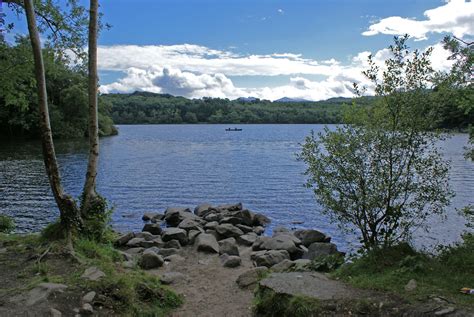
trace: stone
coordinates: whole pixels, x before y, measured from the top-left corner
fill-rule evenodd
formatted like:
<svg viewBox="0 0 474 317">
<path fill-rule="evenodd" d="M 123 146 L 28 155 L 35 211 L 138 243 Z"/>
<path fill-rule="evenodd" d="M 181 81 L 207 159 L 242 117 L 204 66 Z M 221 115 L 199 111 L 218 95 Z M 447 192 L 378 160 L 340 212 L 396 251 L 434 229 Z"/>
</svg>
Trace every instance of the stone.
<svg viewBox="0 0 474 317">
<path fill-rule="evenodd" d="M 123 251 L 117 250 L 118 252 L 122 257 L 122 258 L 124 261 L 128 261 L 133 260 L 133 256 L 130 254 Z"/>
<path fill-rule="evenodd" d="M 242 220 L 240 218 L 234 217 L 225 217 L 220 220 L 221 225 L 223 223 L 228 223 L 234 225 L 234 226 L 238 224 L 242 224 Z"/>
<path fill-rule="evenodd" d="M 235 211 L 242 210 L 243 206 L 242 207 L 242 203 L 238 203 L 236 204 L 230 204 L 220 205 L 216 207 L 217 210 L 224 211 Z"/>
<path fill-rule="evenodd" d="M 34 288 L 30 290 L 27 294 L 25 305 L 27 306 L 31 306 L 44 301 L 51 295 L 58 292 L 63 292 L 68 286 L 63 284 L 53 283 L 40 283 Z"/>
<path fill-rule="evenodd" d="M 275 236 L 279 234 L 280 233 L 288 233 L 292 232 L 287 228 L 282 226 L 278 226 L 273 229 L 273 236 Z"/>
<path fill-rule="evenodd" d="M 145 250 L 143 253 L 141 258 L 139 262 L 139 266 L 144 269 L 146 270 L 155 268 L 160 267 L 164 264 L 164 260 L 163 260 L 162 256 L 151 250 Z"/>
<path fill-rule="evenodd" d="M 129 232 L 124 234 L 123 234 L 118 237 L 115 241 L 115 245 L 118 246 L 123 246 L 130 240 L 134 238 L 134 234 L 133 232 Z"/>
<path fill-rule="evenodd" d="M 205 232 L 205 233 L 213 235 L 216 239 L 216 240 L 220 240 L 223 238 L 216 232 L 218 231 L 207 229 Z"/>
<path fill-rule="evenodd" d="M 162 216 L 163 215 L 158 213 L 152 212 L 147 212 L 142 216 L 142 220 L 145 221 L 152 221 L 150 220 L 155 219 Z"/>
<path fill-rule="evenodd" d="M 142 242 L 147 241 L 143 238 L 140 238 L 137 237 L 133 238 L 126 243 L 126 246 L 130 248 L 139 247 Z"/>
<path fill-rule="evenodd" d="M 209 211 L 212 207 L 211 205 L 207 203 L 205 203 L 198 205 L 194 210 L 194 214 L 200 217 L 202 217 L 206 214 L 205 213 Z"/>
<path fill-rule="evenodd" d="M 255 215 L 254 213 L 253 221 L 252 225 L 255 226 L 260 226 L 264 227 L 271 222 L 269 218 L 262 214 L 258 213 L 256 213 Z"/>
<path fill-rule="evenodd" d="M 274 237 L 273 237 L 264 242 L 261 246 L 262 249 L 269 250 L 286 250 L 290 254 L 297 252 L 297 249 L 295 244 L 289 236 L 285 235 L 279 235 Z"/>
<path fill-rule="evenodd" d="M 186 219 L 196 220 L 197 216 L 193 214 L 189 208 L 182 208 L 168 207 L 165 212 L 164 219 L 169 226 L 174 227 L 178 226 L 180 222 Z"/>
<path fill-rule="evenodd" d="M 89 316 L 94 314 L 94 311 L 92 305 L 88 303 L 84 303 L 86 304 L 83 304 L 79 312 L 81 316 Z"/>
<path fill-rule="evenodd" d="M 153 235 L 149 232 L 139 232 L 135 233 L 135 238 L 142 238 L 148 241 L 151 240 L 153 240 L 156 236 Z"/>
<path fill-rule="evenodd" d="M 92 281 L 97 281 L 104 277 L 105 277 L 105 273 L 101 271 L 101 270 L 94 266 L 87 268 L 81 276 L 83 278 Z"/>
<path fill-rule="evenodd" d="M 250 232 L 243 235 L 237 237 L 237 242 L 243 245 L 250 246 L 254 244 L 258 236 L 253 232 Z"/>
<path fill-rule="evenodd" d="M 228 238 L 218 242 L 219 246 L 219 254 L 227 254 L 231 256 L 233 255 L 238 256 L 240 255 L 239 252 L 235 238 Z"/>
<path fill-rule="evenodd" d="M 185 245 L 188 243 L 188 239 L 186 231 L 182 229 L 178 228 L 164 228 L 162 232 L 162 240 L 165 242 L 172 240 L 177 240 L 179 241 L 181 245 Z"/>
<path fill-rule="evenodd" d="M 251 260 L 255 262 L 256 266 L 264 266 L 269 268 L 270 267 L 281 262 L 286 259 L 290 259 L 290 257 L 289 253 L 285 250 L 262 250 L 264 251 L 259 251 L 251 253 Z"/>
<path fill-rule="evenodd" d="M 182 280 L 186 279 L 186 277 L 183 273 L 177 272 L 167 272 L 162 275 L 161 274 L 160 280 L 162 284 L 167 285 L 173 284 Z"/>
<path fill-rule="evenodd" d="M 188 243 L 190 244 L 194 244 L 195 240 L 198 235 L 202 233 L 201 231 L 197 230 L 190 230 L 188 233 L 188 241 L 189 239 Z"/>
<path fill-rule="evenodd" d="M 456 311 L 457 310 L 453 307 L 449 307 L 442 309 L 435 312 L 434 313 L 435 316 L 443 316 L 448 315 Z"/>
<path fill-rule="evenodd" d="M 294 266 L 294 262 L 287 259 L 285 259 L 279 263 L 276 264 L 271 267 L 271 271 L 276 272 L 283 272 L 288 270 Z"/>
<path fill-rule="evenodd" d="M 52 317 L 61 317 L 62 315 L 62 313 L 58 310 L 54 308 L 50 308 L 49 312 L 49 316 Z"/>
<path fill-rule="evenodd" d="M 241 210 L 235 211 L 234 211 L 228 214 L 233 218 L 237 218 L 240 219 L 240 223 L 244 225 L 250 226 L 253 224 L 254 218 L 254 213 L 246 209 Z"/>
<path fill-rule="evenodd" d="M 405 291 L 410 292 L 414 291 L 417 287 L 417 283 L 416 280 L 412 279 L 410 279 L 408 283 L 404 286 Z"/>
<path fill-rule="evenodd" d="M 311 260 L 305 259 L 300 259 L 293 261 L 293 270 L 296 271 L 308 271 L 310 270 L 309 267 L 311 263 Z"/>
<path fill-rule="evenodd" d="M 302 244 L 301 240 L 295 236 L 292 232 L 285 232 L 281 231 L 283 232 L 274 232 L 272 237 L 283 237 L 290 240 L 294 242 L 297 246 Z"/>
<path fill-rule="evenodd" d="M 169 241 L 168 241 L 164 243 L 163 248 L 171 248 L 180 249 L 181 247 L 181 245 L 179 241 L 174 239 Z"/>
<path fill-rule="evenodd" d="M 231 224 L 226 223 L 224 224 L 219 224 L 216 228 L 217 233 L 225 238 L 234 237 L 240 236 L 244 234 L 241 230 Z"/>
<path fill-rule="evenodd" d="M 205 221 L 211 222 L 216 221 L 216 222 L 220 220 L 221 217 L 215 213 L 211 213 L 207 214 L 204 218 Z"/>
<path fill-rule="evenodd" d="M 263 250 L 262 246 L 264 242 L 265 242 L 271 239 L 270 237 L 264 236 L 260 236 L 256 238 L 256 239 L 252 245 L 252 250 L 256 251 L 261 250 Z"/>
<path fill-rule="evenodd" d="M 224 254 L 223 253 L 220 257 L 222 263 L 224 267 L 230 268 L 234 268 L 240 266 L 241 264 L 241 259 L 239 256 Z"/>
<path fill-rule="evenodd" d="M 164 258 L 164 260 L 173 263 L 177 263 L 185 261 L 185 258 L 177 254 L 173 254 Z"/>
<path fill-rule="evenodd" d="M 258 235 L 262 235 L 264 233 L 265 229 L 264 227 L 260 226 L 257 226 L 253 227 L 253 232 L 257 234 Z"/>
<path fill-rule="evenodd" d="M 236 282 L 240 288 L 249 288 L 256 285 L 261 278 L 269 271 L 267 267 L 255 267 L 243 273 L 237 278 Z"/>
<path fill-rule="evenodd" d="M 87 293 L 82 297 L 82 303 L 89 303 L 93 302 L 94 299 L 96 295 L 96 292 L 95 291 L 91 291 Z"/>
<path fill-rule="evenodd" d="M 327 238 L 325 234 L 319 231 L 315 230 L 298 230 L 294 232 L 294 235 L 301 241 L 304 246 L 309 247 L 312 243 L 317 242 L 326 242 Z"/>
<path fill-rule="evenodd" d="M 220 224 L 216 221 L 212 221 L 207 223 L 206 223 L 204 227 L 205 230 L 211 229 L 209 230 L 215 230 L 215 228 Z"/>
<path fill-rule="evenodd" d="M 185 219 L 179 223 L 178 227 L 187 231 L 193 230 L 197 230 L 201 229 L 201 227 L 198 222 L 188 218 Z"/>
<path fill-rule="evenodd" d="M 332 243 L 316 242 L 314 243 L 313 243 L 308 247 L 308 251 L 302 256 L 303 259 L 307 259 L 312 260 L 320 256 L 324 256 L 334 254 L 338 252 L 337 250 L 337 246 Z"/>
<path fill-rule="evenodd" d="M 126 261 L 122 262 L 122 267 L 128 269 L 134 269 L 135 267 L 135 262 L 131 260 Z"/>
<path fill-rule="evenodd" d="M 236 227 L 243 231 L 245 233 L 253 232 L 253 228 L 250 226 L 245 225 L 241 224 L 237 224 Z"/>
<path fill-rule="evenodd" d="M 196 239 L 197 249 L 199 251 L 214 253 L 219 253 L 219 247 L 218 243 L 216 239 L 213 235 L 205 233 L 201 233 Z"/>
<path fill-rule="evenodd" d="M 162 231 L 162 229 L 160 225 L 160 223 L 148 223 L 146 224 L 145 224 L 142 230 L 144 232 L 149 232 L 154 235 L 160 235 Z"/>
<path fill-rule="evenodd" d="M 125 252 L 131 255 L 137 255 L 142 253 L 144 249 L 143 247 L 133 247 L 135 248 L 130 248 L 124 251 Z"/>
<path fill-rule="evenodd" d="M 164 242 L 163 242 L 160 237 L 159 239 L 157 239 L 146 241 L 146 240 L 141 242 L 139 245 L 144 248 L 158 247 L 162 247 L 164 246 Z"/>
<path fill-rule="evenodd" d="M 161 248 L 158 253 L 160 255 L 164 257 L 167 257 L 171 255 L 179 253 L 179 249 L 171 248 Z"/>
</svg>

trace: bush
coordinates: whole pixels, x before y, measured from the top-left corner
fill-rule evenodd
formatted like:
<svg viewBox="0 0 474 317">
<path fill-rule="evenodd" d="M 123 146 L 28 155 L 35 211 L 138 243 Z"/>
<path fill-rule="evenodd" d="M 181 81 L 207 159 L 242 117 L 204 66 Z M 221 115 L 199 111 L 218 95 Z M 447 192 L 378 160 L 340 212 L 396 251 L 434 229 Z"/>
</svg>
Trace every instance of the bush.
<svg viewBox="0 0 474 317">
<path fill-rule="evenodd" d="M 310 262 L 309 268 L 314 271 L 326 272 L 330 272 L 335 270 L 341 266 L 344 262 L 344 256 L 341 254 L 333 254 L 331 255 L 321 256 L 317 257 Z"/>
<path fill-rule="evenodd" d="M 14 220 L 10 217 L 6 215 L 0 215 L 0 233 L 11 233 L 15 228 Z"/>
<path fill-rule="evenodd" d="M 112 233 L 110 225 L 111 216 L 113 212 L 113 208 L 110 208 L 107 201 L 103 196 L 97 195 L 90 205 L 88 210 L 82 210 L 83 224 L 80 233 L 82 237 L 90 239 L 101 242 L 109 242 L 112 238 Z"/>
</svg>

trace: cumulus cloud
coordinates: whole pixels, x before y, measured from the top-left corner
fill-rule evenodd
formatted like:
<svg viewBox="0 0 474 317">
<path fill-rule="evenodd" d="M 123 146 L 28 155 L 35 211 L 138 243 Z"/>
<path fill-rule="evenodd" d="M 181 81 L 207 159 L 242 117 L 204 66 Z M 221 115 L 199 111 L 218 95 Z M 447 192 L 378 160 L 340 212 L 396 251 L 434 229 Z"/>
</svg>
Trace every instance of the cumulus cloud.
<svg viewBox="0 0 474 317">
<path fill-rule="evenodd" d="M 364 36 L 371 36 L 381 34 L 399 35 L 408 34 L 412 36 L 417 40 L 426 40 L 429 33 L 441 33 L 446 32 L 454 34 L 456 36 L 461 37 L 474 34 L 474 1 L 466 0 L 447 0 L 445 4 L 439 7 L 425 11 L 423 15 L 427 18 L 423 20 L 418 20 L 396 16 L 388 17 L 380 20 L 380 21 L 369 26 L 368 30 L 362 33 Z"/>
</svg>

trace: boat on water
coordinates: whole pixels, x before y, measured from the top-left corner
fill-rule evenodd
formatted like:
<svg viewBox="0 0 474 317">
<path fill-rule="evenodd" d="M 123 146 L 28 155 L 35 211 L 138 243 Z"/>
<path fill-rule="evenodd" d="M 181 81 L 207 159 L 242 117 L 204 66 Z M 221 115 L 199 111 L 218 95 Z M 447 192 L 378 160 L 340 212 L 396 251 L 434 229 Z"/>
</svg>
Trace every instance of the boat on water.
<svg viewBox="0 0 474 317">
<path fill-rule="evenodd" d="M 226 128 L 225 131 L 242 131 L 242 129 L 240 128 Z"/>
</svg>

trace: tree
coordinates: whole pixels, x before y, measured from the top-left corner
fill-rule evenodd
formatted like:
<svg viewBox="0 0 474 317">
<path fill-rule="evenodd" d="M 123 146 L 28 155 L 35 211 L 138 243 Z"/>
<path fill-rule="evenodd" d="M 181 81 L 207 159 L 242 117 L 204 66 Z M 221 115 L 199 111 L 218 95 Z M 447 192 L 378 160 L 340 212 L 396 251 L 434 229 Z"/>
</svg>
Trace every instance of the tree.
<svg viewBox="0 0 474 317">
<path fill-rule="evenodd" d="M 391 56 L 382 67 L 377 65 L 369 55 L 369 68 L 363 73 L 374 86 L 376 95 L 381 98 L 372 106 L 364 108 L 353 106 L 346 116 L 346 124 L 333 131 L 327 129 L 317 137 L 312 133 L 306 140 L 299 158 L 307 164 L 308 186 L 313 189 L 317 200 L 323 207 L 323 212 L 327 214 L 343 228 L 348 229 L 348 224 L 359 231 L 363 250 L 368 251 L 383 247 L 388 247 L 400 241 L 409 239 L 413 230 L 420 227 L 426 227 L 426 218 L 433 214 L 442 214 L 452 195 L 448 182 L 448 164 L 442 160 L 436 145 L 439 138 L 438 133 L 426 131 L 432 126 L 432 117 L 428 87 L 433 75 L 429 62 L 430 51 L 410 53 L 406 44 L 408 36 L 395 39 L 395 45 L 390 46 Z"/>
</svg>

